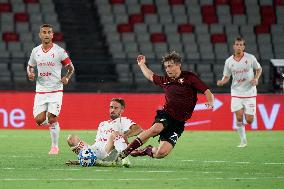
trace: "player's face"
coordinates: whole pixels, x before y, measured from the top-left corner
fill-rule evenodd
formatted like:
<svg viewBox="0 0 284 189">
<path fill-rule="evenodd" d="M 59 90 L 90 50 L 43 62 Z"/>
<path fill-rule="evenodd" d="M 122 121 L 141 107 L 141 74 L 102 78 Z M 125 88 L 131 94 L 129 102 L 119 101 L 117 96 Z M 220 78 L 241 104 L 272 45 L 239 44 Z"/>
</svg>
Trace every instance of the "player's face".
<svg viewBox="0 0 284 189">
<path fill-rule="evenodd" d="M 244 52 L 245 46 L 244 41 L 235 41 L 234 45 L 233 46 L 233 47 L 235 54 L 242 54 Z"/>
<path fill-rule="evenodd" d="M 53 36 L 53 32 L 52 28 L 48 27 L 44 27 L 40 29 L 39 38 L 41 39 L 42 43 L 47 44 L 51 43 L 52 41 Z"/>
<path fill-rule="evenodd" d="M 113 120 L 121 116 L 122 113 L 124 109 L 121 105 L 121 104 L 115 101 L 111 101 L 110 104 L 109 113 L 110 111 L 110 118 Z"/>
<path fill-rule="evenodd" d="M 164 62 L 164 67 L 166 72 L 168 76 L 168 77 L 172 78 L 176 78 L 179 77 L 179 76 L 181 72 L 181 64 L 175 64 L 173 60 L 169 60 L 171 61 Z"/>
</svg>

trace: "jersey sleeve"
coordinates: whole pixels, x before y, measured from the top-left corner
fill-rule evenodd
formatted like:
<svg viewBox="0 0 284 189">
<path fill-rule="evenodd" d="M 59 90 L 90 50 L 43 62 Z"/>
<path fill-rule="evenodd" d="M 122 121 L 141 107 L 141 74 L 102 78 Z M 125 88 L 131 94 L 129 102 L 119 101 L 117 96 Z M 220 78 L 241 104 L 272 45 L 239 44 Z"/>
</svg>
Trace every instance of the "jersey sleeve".
<svg viewBox="0 0 284 189">
<path fill-rule="evenodd" d="M 36 66 L 35 53 L 35 49 L 33 49 L 30 56 L 28 63 L 29 66 L 35 67 Z"/>
<path fill-rule="evenodd" d="M 132 125 L 137 124 L 130 119 L 125 117 L 123 117 L 121 121 L 122 121 L 122 124 L 121 125 L 123 126 L 122 131 L 125 132 L 129 130 Z"/>
<path fill-rule="evenodd" d="M 208 89 L 210 88 L 195 74 L 191 76 L 190 81 L 192 86 L 199 91 L 203 93 Z"/>
<path fill-rule="evenodd" d="M 230 77 L 232 73 L 231 72 L 231 71 L 229 67 L 229 62 L 227 61 L 226 60 L 223 72 L 224 77 L 225 76 Z"/>
<path fill-rule="evenodd" d="M 67 53 L 64 49 L 62 49 L 61 54 L 61 64 L 65 66 L 71 63 L 71 59 L 69 57 Z"/>
<path fill-rule="evenodd" d="M 161 86 L 161 88 L 166 81 L 166 78 L 164 76 L 160 76 L 155 74 L 153 76 L 153 83 L 158 86 Z"/>
<path fill-rule="evenodd" d="M 261 67 L 255 56 L 252 55 L 252 65 L 254 69 L 258 69 L 261 68 Z"/>
</svg>

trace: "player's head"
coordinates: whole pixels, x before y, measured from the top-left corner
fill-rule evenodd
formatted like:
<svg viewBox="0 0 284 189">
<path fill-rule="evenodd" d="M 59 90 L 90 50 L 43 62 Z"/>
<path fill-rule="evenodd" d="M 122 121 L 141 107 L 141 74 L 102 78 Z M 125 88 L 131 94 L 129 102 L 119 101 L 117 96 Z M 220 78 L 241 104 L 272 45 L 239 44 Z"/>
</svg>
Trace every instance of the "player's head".
<svg viewBox="0 0 284 189">
<path fill-rule="evenodd" d="M 243 53 L 245 49 L 245 41 L 242 37 L 239 37 L 235 38 L 233 46 L 234 52 L 234 53 L 238 55 Z"/>
<path fill-rule="evenodd" d="M 42 43 L 47 44 L 52 43 L 53 33 L 54 35 L 52 25 L 46 24 L 44 24 L 40 26 L 39 38 L 40 38 Z"/>
<path fill-rule="evenodd" d="M 121 115 L 124 111 L 125 105 L 125 101 L 121 98 L 113 98 L 110 103 L 110 107 L 109 110 L 110 114 L 110 118 L 113 120 L 121 116 Z"/>
<path fill-rule="evenodd" d="M 167 75 L 172 78 L 176 78 L 180 75 L 181 71 L 181 67 L 182 59 L 180 55 L 174 51 L 171 52 L 163 57 L 162 60 L 163 65 L 165 69 Z"/>
</svg>

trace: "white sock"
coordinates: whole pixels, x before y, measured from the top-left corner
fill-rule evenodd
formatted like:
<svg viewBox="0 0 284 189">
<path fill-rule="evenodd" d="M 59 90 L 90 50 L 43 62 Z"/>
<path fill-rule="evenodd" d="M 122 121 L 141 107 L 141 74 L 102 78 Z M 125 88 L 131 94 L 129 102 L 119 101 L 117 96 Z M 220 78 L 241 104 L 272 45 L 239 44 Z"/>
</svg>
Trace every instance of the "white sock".
<svg viewBox="0 0 284 189">
<path fill-rule="evenodd" d="M 242 144 L 246 144 L 247 142 L 245 128 L 244 124 L 241 122 L 237 122 L 237 130 L 239 134 L 241 141 Z"/>
<path fill-rule="evenodd" d="M 57 122 L 54 123 L 49 126 L 49 127 L 51 138 L 52 143 L 52 147 L 58 147 L 59 136 L 60 130 L 59 123 Z"/>
<path fill-rule="evenodd" d="M 120 153 L 127 148 L 127 145 L 123 137 L 124 136 L 118 135 L 114 140 L 114 146 L 116 150 Z"/>
</svg>

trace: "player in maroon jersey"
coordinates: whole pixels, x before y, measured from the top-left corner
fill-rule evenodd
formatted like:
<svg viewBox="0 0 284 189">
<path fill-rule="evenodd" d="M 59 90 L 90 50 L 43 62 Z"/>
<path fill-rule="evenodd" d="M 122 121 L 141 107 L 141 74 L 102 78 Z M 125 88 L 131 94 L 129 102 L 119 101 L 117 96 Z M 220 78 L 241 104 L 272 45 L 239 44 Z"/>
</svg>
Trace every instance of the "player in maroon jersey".
<svg viewBox="0 0 284 189">
<path fill-rule="evenodd" d="M 165 93 L 165 104 L 162 110 L 158 110 L 152 127 L 144 131 L 131 143 L 128 146 L 123 152 L 119 154 L 117 161 L 118 161 L 126 157 L 130 154 L 133 156 L 143 156 L 147 155 L 154 158 L 163 158 L 171 152 L 175 145 L 178 139 L 184 131 L 184 127 L 185 121 L 189 119 L 191 116 L 197 101 L 197 92 L 200 91 L 206 96 L 207 100 L 205 105 L 212 110 L 213 106 L 214 97 L 206 84 L 202 81 L 201 81 L 197 75 L 191 72 L 181 70 L 181 66 L 182 60 L 178 53 L 172 52 L 163 57 L 162 62 L 166 72 L 166 76 L 159 76 L 152 72 L 145 64 L 146 60 L 144 55 L 139 55 L 137 58 L 137 63 L 146 78 L 151 81 L 156 85 L 162 87 Z M 157 147 L 148 146 L 141 150 L 135 150 L 139 147 L 146 143 L 150 137 L 154 137 L 159 135 L 159 146 Z"/>
</svg>

